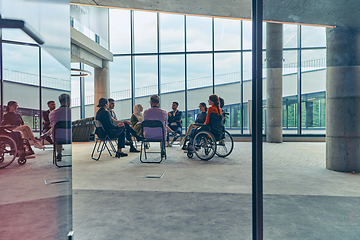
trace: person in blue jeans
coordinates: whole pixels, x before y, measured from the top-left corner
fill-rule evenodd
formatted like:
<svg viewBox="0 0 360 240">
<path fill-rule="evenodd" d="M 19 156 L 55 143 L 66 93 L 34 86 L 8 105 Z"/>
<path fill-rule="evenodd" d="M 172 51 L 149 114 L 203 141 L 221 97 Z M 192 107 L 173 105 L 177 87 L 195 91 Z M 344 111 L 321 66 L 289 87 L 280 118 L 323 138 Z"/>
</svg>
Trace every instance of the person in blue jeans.
<svg viewBox="0 0 360 240">
<path fill-rule="evenodd" d="M 182 120 L 181 122 L 182 112 L 178 110 L 177 109 L 179 104 L 177 103 L 179 102 L 174 102 L 173 101 L 172 106 L 173 111 L 169 112 L 168 113 L 168 126 L 171 130 L 175 132 L 175 136 L 174 136 L 172 141 L 170 143 L 169 140 L 169 132 L 167 135 L 167 141 L 166 146 L 167 146 L 171 147 L 173 142 L 179 137 L 182 130 Z"/>
</svg>

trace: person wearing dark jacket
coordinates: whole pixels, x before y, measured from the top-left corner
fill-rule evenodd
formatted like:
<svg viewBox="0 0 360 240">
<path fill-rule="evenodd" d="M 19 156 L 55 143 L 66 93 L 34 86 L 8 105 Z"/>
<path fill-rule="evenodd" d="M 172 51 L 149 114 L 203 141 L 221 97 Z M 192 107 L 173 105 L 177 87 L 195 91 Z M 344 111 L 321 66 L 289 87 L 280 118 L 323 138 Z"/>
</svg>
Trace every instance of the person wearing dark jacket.
<svg viewBox="0 0 360 240">
<path fill-rule="evenodd" d="M 100 137 L 104 137 L 107 135 L 111 138 L 117 138 L 118 140 L 118 149 L 116 153 L 116 157 L 124 157 L 129 155 L 125 153 L 121 149 L 125 147 L 125 128 L 124 123 L 121 123 L 115 124 L 112 122 L 110 112 L 107 110 L 109 106 L 108 104 L 108 100 L 105 98 L 101 98 L 97 107 L 101 108 L 97 111 L 95 119 L 100 121 L 105 131 L 105 132 L 100 128 L 96 128 L 96 132 L 95 133 Z"/>
<path fill-rule="evenodd" d="M 169 132 L 167 135 L 167 141 L 166 146 L 170 146 L 171 147 L 173 142 L 179 137 L 182 130 L 182 120 L 181 122 L 182 112 L 178 110 L 177 109 L 179 104 L 177 103 L 179 102 L 174 102 L 173 101 L 172 106 L 173 111 L 169 112 L 168 113 L 168 126 L 171 130 L 175 132 L 176 135 L 174 136 L 172 141 L 170 143 L 169 140 Z"/>
</svg>

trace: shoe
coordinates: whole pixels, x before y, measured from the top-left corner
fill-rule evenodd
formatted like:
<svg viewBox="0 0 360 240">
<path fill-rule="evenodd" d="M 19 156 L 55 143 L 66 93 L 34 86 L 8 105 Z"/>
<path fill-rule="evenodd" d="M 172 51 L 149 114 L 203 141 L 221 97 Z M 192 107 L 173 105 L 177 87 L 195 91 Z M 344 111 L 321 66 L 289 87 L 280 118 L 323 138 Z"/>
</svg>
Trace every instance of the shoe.
<svg viewBox="0 0 360 240">
<path fill-rule="evenodd" d="M 41 140 L 45 140 L 47 137 L 48 136 L 44 134 L 40 136 L 40 138 Z"/>
<path fill-rule="evenodd" d="M 168 147 L 172 147 L 173 141 L 172 141 L 168 143 Z"/>
<path fill-rule="evenodd" d="M 63 154 L 59 153 L 58 154 L 56 157 L 56 159 L 58 162 L 62 160 L 62 155 Z"/>
<path fill-rule="evenodd" d="M 149 143 L 145 145 L 145 149 L 149 149 L 150 148 L 150 144 Z"/>
<path fill-rule="evenodd" d="M 134 147 L 129 149 L 131 150 L 128 152 L 141 152 Z"/>
<path fill-rule="evenodd" d="M 45 145 L 44 147 L 41 143 L 38 142 L 35 142 L 34 147 L 40 149 L 45 149 Z"/>
<path fill-rule="evenodd" d="M 139 142 L 143 141 L 142 140 L 142 137 L 138 136 L 136 136 L 136 140 Z"/>
<path fill-rule="evenodd" d="M 116 156 L 117 158 L 129 156 L 128 155 L 127 153 L 120 152 L 116 152 Z"/>
<path fill-rule="evenodd" d="M 169 142 L 166 142 L 165 145 L 165 147 L 169 147 Z"/>
<path fill-rule="evenodd" d="M 126 146 L 130 146 L 132 143 L 133 142 L 127 141 L 125 143 Z"/>
</svg>

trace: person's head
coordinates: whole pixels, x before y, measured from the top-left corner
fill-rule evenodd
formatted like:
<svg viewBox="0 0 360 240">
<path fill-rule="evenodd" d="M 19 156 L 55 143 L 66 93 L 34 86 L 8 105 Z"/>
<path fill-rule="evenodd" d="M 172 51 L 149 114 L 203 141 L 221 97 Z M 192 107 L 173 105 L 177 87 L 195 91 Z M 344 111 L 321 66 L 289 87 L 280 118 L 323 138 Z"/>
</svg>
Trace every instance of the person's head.
<svg viewBox="0 0 360 240">
<path fill-rule="evenodd" d="M 65 106 L 69 107 L 70 105 L 70 101 L 71 99 L 69 94 L 64 93 L 59 96 L 59 101 L 61 106 Z"/>
<path fill-rule="evenodd" d="M 151 107 L 158 107 L 160 102 L 160 97 L 157 95 L 152 95 L 150 98 L 150 103 Z"/>
<path fill-rule="evenodd" d="M 206 103 L 202 102 L 199 104 L 199 108 L 201 112 L 206 112 L 207 110 Z"/>
<path fill-rule="evenodd" d="M 142 112 L 143 110 L 143 108 L 141 104 L 136 104 L 133 109 L 134 109 L 134 113 L 138 114 Z"/>
<path fill-rule="evenodd" d="M 220 109 L 219 104 L 221 103 L 219 103 L 220 101 L 218 96 L 214 94 L 212 95 L 210 95 L 209 98 L 209 104 L 213 106 L 216 106 L 217 107 L 219 112 L 220 112 L 219 107 Z"/>
<path fill-rule="evenodd" d="M 6 112 L 15 112 L 18 107 L 18 105 L 16 101 L 9 101 L 7 104 L 6 108 Z"/>
<path fill-rule="evenodd" d="M 108 109 L 109 107 L 108 100 L 105 98 L 100 98 L 99 101 L 99 105 L 98 103 L 97 107 L 102 108 Z"/>
<path fill-rule="evenodd" d="M 178 107 L 179 103 L 178 105 L 178 102 L 173 102 L 172 105 L 172 109 L 175 111 Z"/>
<path fill-rule="evenodd" d="M 219 96 L 220 108 L 223 108 L 225 104 L 224 99 L 220 97 Z"/>
<path fill-rule="evenodd" d="M 114 109 L 115 105 L 115 103 L 114 99 L 110 98 L 108 99 L 109 109 Z"/>
<path fill-rule="evenodd" d="M 47 104 L 49 108 L 51 111 L 55 109 L 56 108 L 55 101 L 51 101 L 53 100 L 49 101 L 48 100 Z"/>
</svg>

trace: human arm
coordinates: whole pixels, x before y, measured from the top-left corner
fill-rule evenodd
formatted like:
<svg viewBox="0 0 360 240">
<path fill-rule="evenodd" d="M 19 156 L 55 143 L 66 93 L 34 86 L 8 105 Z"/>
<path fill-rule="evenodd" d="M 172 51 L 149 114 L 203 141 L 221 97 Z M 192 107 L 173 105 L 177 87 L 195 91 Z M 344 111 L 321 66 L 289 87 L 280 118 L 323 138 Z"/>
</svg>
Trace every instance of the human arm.
<svg viewBox="0 0 360 240">
<path fill-rule="evenodd" d="M 210 107 L 208 110 L 206 117 L 206 119 L 204 123 L 205 124 L 209 124 L 210 116 L 211 113 L 217 113 L 218 115 L 218 112 L 216 108 Z"/>
</svg>

